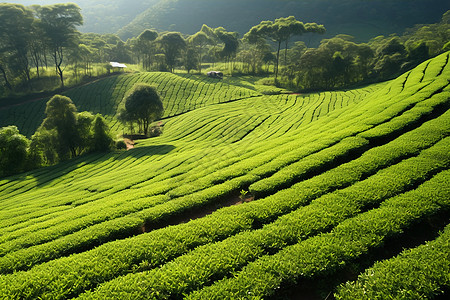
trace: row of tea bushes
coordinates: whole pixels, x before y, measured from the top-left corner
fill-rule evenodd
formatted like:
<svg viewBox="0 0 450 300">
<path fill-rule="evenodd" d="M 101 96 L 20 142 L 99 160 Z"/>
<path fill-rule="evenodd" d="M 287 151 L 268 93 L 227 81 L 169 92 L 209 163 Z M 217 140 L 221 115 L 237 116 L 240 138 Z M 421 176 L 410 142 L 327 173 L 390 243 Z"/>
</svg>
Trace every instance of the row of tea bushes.
<svg viewBox="0 0 450 300">
<path fill-rule="evenodd" d="M 276 254 L 264 256 L 249 264 L 231 278 L 224 279 L 189 295 L 188 299 L 216 299 L 261 298 L 273 295 L 282 284 L 335 273 L 345 265 L 357 259 L 372 249 L 382 246 L 387 239 L 394 238 L 414 223 L 424 219 L 436 213 L 444 206 L 448 208 L 449 190 L 441 190 L 442 182 L 448 182 L 450 174 L 448 170 L 440 173 L 416 189 L 392 198 L 384 202 L 381 207 L 358 215 L 341 223 L 329 233 L 322 234 L 285 248 Z M 86 299 L 94 298 L 95 294 L 87 294 Z M 445 266 L 438 271 L 445 272 Z M 410 296 L 403 299 L 417 299 Z M 154 298 L 159 298 L 155 293 Z M 110 298 L 114 298 L 113 292 Z M 446 284 L 444 279 L 441 283 Z M 433 198 L 428 197 L 432 194 Z"/>
<path fill-rule="evenodd" d="M 450 226 L 449 224 L 438 238 L 416 248 L 406 250 L 397 256 L 393 258 L 375 263 L 371 268 L 366 270 L 363 274 L 359 275 L 357 280 L 353 282 L 349 282 L 341 286 L 335 294 L 335 298 L 340 300 L 349 299 L 387 299 L 391 298 L 400 299 L 429 299 L 441 295 L 445 289 L 450 288 L 450 282 L 447 275 L 450 274 L 450 260 L 449 256 L 450 242 Z"/>
<path fill-rule="evenodd" d="M 227 237 L 245 229 L 254 228 L 255 224 L 265 224 L 337 188 L 350 185 L 348 190 L 337 191 L 335 196 L 341 199 L 356 197 L 352 205 L 347 203 L 343 208 L 359 210 L 362 205 L 375 205 L 375 203 L 420 183 L 432 174 L 437 172 L 448 164 L 448 158 L 439 155 L 431 160 L 428 158 L 448 147 L 448 138 L 437 144 L 417 157 L 412 158 L 378 173 L 367 180 L 355 184 L 358 180 L 390 165 L 400 157 L 406 157 L 434 144 L 448 134 L 448 113 L 437 119 L 430 121 L 417 129 L 384 146 L 372 149 L 354 161 L 297 184 L 291 188 L 264 199 L 238 207 L 233 207 L 221 210 L 208 217 L 185 224 L 158 230 L 129 240 L 107 244 L 95 250 L 35 267 L 28 272 L 14 274 L 12 278 L 4 277 L 8 282 L 18 284 L 12 291 L 23 291 L 23 297 L 28 294 L 38 296 L 48 288 L 52 290 L 55 285 L 67 286 L 75 283 L 65 281 L 74 279 L 84 269 L 90 269 L 89 276 L 85 275 L 85 285 L 78 283 L 74 289 L 67 289 L 67 294 L 75 293 L 77 289 L 90 287 L 93 282 L 102 282 L 132 269 L 132 265 L 140 261 L 148 261 L 148 267 L 158 266 L 169 258 L 181 255 L 194 247 Z M 138 219 L 135 223 L 123 220 L 111 221 L 104 231 L 97 231 L 97 233 L 106 232 L 121 224 L 138 224 L 142 221 Z M 30 250 L 17 252 L 19 258 L 29 262 L 32 257 L 39 257 L 38 253 Z M 51 243 L 41 247 L 43 253 L 51 253 L 57 243 Z M 359 196 L 365 196 L 367 204 L 356 204 Z M 326 210 L 330 205 L 330 201 L 323 200 L 322 210 Z M 323 222 L 327 227 L 336 215 L 331 216 Z M 16 265 L 20 262 L 12 255 L 7 257 Z M 334 194 L 327 194 L 324 199 L 332 198 Z M 422 141 L 422 136 L 428 136 L 427 142 Z M 91 233 L 89 237 L 102 238 Z M 153 241 L 154 247 L 149 246 L 149 241 Z M 310 208 L 314 215 L 318 210 Z M 104 254 L 108 256 L 107 260 L 103 261 Z M 89 230 L 94 233 L 95 225 Z M 183 242 L 173 243 L 181 238 Z M 398 174 L 406 174 L 399 179 Z M 396 149 L 402 149 L 402 151 L 392 151 Z M 294 219 L 301 219 L 297 215 Z M 371 188 L 374 192 L 368 193 Z"/>
</svg>

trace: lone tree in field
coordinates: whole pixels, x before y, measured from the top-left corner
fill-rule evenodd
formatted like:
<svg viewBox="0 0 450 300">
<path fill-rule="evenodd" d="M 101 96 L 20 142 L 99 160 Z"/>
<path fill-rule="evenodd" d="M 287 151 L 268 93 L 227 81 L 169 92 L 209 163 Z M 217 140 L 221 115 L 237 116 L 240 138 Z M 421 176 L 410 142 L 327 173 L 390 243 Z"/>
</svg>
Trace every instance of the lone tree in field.
<svg viewBox="0 0 450 300">
<path fill-rule="evenodd" d="M 147 84 L 139 83 L 134 85 L 132 89 L 125 95 L 125 108 L 127 116 L 127 119 L 135 121 L 138 123 L 140 129 L 142 128 L 143 133 L 147 136 L 149 125 L 155 120 L 161 118 L 164 110 L 162 102 L 160 97 L 158 93 L 155 88 Z"/>
<path fill-rule="evenodd" d="M 296 19 L 292 16 L 285 18 L 279 18 L 274 21 L 263 21 L 259 24 L 251 28 L 249 32 L 245 34 L 244 38 L 250 42 L 250 43 L 255 42 L 260 38 L 268 38 L 277 44 L 277 50 L 275 70 L 275 81 L 277 81 L 281 45 L 284 41 L 286 52 L 290 38 L 295 35 L 301 35 L 310 32 L 322 34 L 325 33 L 325 28 L 323 25 L 319 25 L 315 23 L 308 23 L 304 24 Z"/>
</svg>

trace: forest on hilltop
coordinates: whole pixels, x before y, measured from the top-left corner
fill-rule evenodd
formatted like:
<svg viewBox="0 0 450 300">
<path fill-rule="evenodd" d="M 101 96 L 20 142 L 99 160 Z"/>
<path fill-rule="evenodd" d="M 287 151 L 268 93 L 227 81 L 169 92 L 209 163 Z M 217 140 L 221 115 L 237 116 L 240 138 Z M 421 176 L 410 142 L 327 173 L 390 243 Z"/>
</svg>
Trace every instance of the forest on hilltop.
<svg viewBox="0 0 450 300">
<path fill-rule="evenodd" d="M 433 23 L 437 22 L 445 11 L 450 10 L 450 3 L 445 0 L 401 0 L 397 1 L 375 0 L 345 0 L 341 1 L 325 0 L 306 1 L 302 0 L 231 0 L 227 1 L 211 0 L 117 0 L 113 1 L 101 0 L 92 1 L 88 0 L 71 0 L 81 7 L 84 18 L 84 24 L 80 28 L 81 32 L 109 33 L 118 33 L 123 40 L 137 36 L 145 29 L 153 28 L 159 31 L 172 30 L 178 31 L 184 34 L 194 34 L 203 23 L 215 27 L 222 26 L 230 30 L 244 34 L 255 24 L 265 19 L 272 19 L 292 15 L 304 22 L 315 22 L 326 25 L 327 31 L 326 37 L 331 37 L 341 33 L 355 36 L 358 41 L 362 42 L 379 35 L 388 35 L 392 33 L 402 34 L 406 28 L 419 24 Z M 6 2 L 23 4 L 27 6 L 34 4 L 44 5 L 64 2 L 60 0 L 11 0 Z M 317 46 L 320 39 L 313 36 L 308 36 L 309 46 Z"/>
<path fill-rule="evenodd" d="M 180 8 L 187 19 L 199 24 L 195 30 L 183 25 L 180 31 L 168 31 L 151 29 L 153 25 L 145 21 L 145 12 L 137 18 L 144 18 L 134 30 L 141 30 L 126 41 L 116 34 L 82 33 L 78 30 L 86 23 L 82 8 L 75 4 L 63 4 L 23 6 L 19 4 L 0 3 L 0 98 L 55 90 L 84 83 L 95 77 L 110 74 L 115 69 L 108 62 L 120 62 L 134 65 L 138 71 L 176 71 L 202 73 L 202 69 L 214 68 L 232 75 L 258 75 L 267 77 L 261 83 L 266 85 L 287 88 L 293 91 L 327 90 L 392 79 L 427 59 L 450 49 L 449 39 L 450 13 L 444 13 L 438 22 L 429 24 L 417 24 L 402 35 L 374 36 L 366 43 L 358 42 L 358 36 L 347 35 L 344 31 L 329 37 L 338 28 L 320 22 L 320 14 L 316 14 L 318 19 L 310 22 L 288 15 L 274 19 L 265 19 L 264 15 L 249 14 L 248 19 L 243 16 L 253 9 L 268 11 L 269 6 L 274 3 L 282 4 L 287 13 L 296 11 L 286 9 L 305 2 L 283 1 L 239 2 L 240 9 L 231 15 L 219 2 L 194 0 L 176 1 L 166 1 L 157 2 L 150 11 L 155 18 L 164 11 L 181 21 Z M 378 1 L 369 1 L 370 5 L 341 10 L 333 5 L 324 10 L 346 19 L 345 14 L 351 12 L 377 12 L 374 6 Z M 195 16 L 203 10 L 223 15 L 210 23 L 199 23 L 208 19 Z M 234 31 L 235 26 L 230 21 L 250 21 L 250 28 L 242 32 Z M 408 6 L 409 19 L 417 22 L 421 19 L 414 18 L 414 11 L 421 8 L 420 1 L 412 1 L 417 4 Z M 403 1 L 394 1 L 382 8 L 395 7 Z M 310 47 L 312 37 L 321 42 L 316 46 Z M 226 8 L 236 7 L 237 1 L 231 1 Z M 393 15 L 385 13 L 384 18 L 393 19 Z M 440 10 L 447 5 L 423 12 Z M 184 6 L 193 1 L 189 10 Z M 339 5 L 351 5 L 350 0 Z M 402 14 L 396 18 L 402 21 Z M 309 42 L 297 41 L 302 38 Z M 169 25 L 170 30 L 177 27 Z M 273 11 L 282 13 L 282 9 Z M 159 18 L 165 21 L 171 18 Z M 192 30 L 192 34 L 185 33 Z"/>
<path fill-rule="evenodd" d="M 255 24 L 262 20 L 271 19 L 292 15 L 304 22 L 315 22 L 326 25 L 328 38 L 341 33 L 354 35 L 358 41 L 366 41 L 378 35 L 401 34 L 407 28 L 419 23 L 433 23 L 439 20 L 440 16 L 450 8 L 448 1 L 442 0 L 430 0 L 396 1 L 376 0 L 372 1 L 360 0 L 346 0 L 342 1 L 322 0 L 315 1 L 289 0 L 284 1 L 264 0 L 231 0 L 227 1 L 209 0 L 161 0 L 156 4 L 149 8 L 136 17 L 133 21 L 117 32 L 124 39 L 135 36 L 147 28 L 154 28 L 158 30 L 173 30 L 188 34 L 194 34 L 203 23 L 215 27 L 222 26 L 230 30 L 244 34 Z M 312 46 L 317 45 L 321 38 L 307 36 Z"/>
</svg>

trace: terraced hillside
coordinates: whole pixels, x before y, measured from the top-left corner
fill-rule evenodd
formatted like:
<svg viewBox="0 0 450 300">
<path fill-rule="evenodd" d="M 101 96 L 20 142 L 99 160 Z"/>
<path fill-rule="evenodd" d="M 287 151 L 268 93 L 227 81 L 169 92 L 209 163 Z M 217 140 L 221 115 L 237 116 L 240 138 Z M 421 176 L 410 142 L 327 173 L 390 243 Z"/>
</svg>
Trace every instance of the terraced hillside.
<svg viewBox="0 0 450 300">
<path fill-rule="evenodd" d="M 164 133 L 161 137 L 139 142 L 136 148 L 126 152 L 88 155 L 56 166 L 0 180 L 0 298 L 12 299 L 290 299 L 293 295 L 321 299 L 334 296 L 338 299 L 415 299 L 448 293 L 450 264 L 449 250 L 450 182 L 450 53 L 444 53 L 392 81 L 355 90 L 305 95 L 263 96 L 250 89 L 189 77 L 181 80 L 177 94 L 187 90 L 184 85 L 203 85 L 213 92 L 165 96 L 167 106 Z M 79 109 L 109 109 L 112 116 L 120 103 L 111 99 L 124 92 L 117 83 L 114 88 L 99 90 L 94 85 L 70 92 Z M 107 101 L 98 108 L 77 101 L 89 98 Z M 125 82 L 143 75 L 107 79 Z M 152 78 L 177 75 L 145 74 Z"/>
<path fill-rule="evenodd" d="M 169 73 L 156 73 L 145 73 L 127 74 L 105 78 L 91 84 L 65 92 L 64 94 L 72 99 L 79 111 L 90 111 L 94 113 L 100 113 L 109 119 L 113 128 L 117 131 L 121 126 L 113 117 L 117 114 L 118 108 L 123 107 L 122 101 L 125 94 L 135 83 L 142 82 L 150 83 L 156 87 L 163 98 L 165 110 L 164 118 L 172 117 L 207 105 L 233 101 L 258 95 L 255 91 L 224 82 L 197 75 L 177 75 Z M 45 107 L 48 97 L 29 102 L 25 105 L 0 108 L 0 127 L 14 124 L 18 127 L 21 133 L 31 137 L 43 120 Z"/>
</svg>

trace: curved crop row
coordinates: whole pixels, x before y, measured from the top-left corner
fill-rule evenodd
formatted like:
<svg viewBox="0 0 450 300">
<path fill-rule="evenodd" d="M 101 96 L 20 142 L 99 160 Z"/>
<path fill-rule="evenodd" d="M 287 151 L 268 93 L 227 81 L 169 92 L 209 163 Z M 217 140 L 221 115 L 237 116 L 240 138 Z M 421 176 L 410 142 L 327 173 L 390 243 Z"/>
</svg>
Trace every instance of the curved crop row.
<svg viewBox="0 0 450 300">
<path fill-rule="evenodd" d="M 329 233 L 319 235 L 285 248 L 276 254 L 264 256 L 249 264 L 231 278 L 223 280 L 190 295 L 187 299 L 231 299 L 244 298 L 250 296 L 256 298 L 267 297 L 274 294 L 281 285 L 290 282 L 305 279 L 311 279 L 326 274 L 332 274 L 347 264 L 377 247 L 381 247 L 386 239 L 395 237 L 416 222 L 437 213 L 443 205 L 448 209 L 449 190 L 440 190 L 442 183 L 448 180 L 450 175 L 449 171 L 444 171 L 415 190 L 394 197 L 384 202 L 380 208 L 369 211 L 348 219 L 340 224 Z M 120 294 L 120 290 L 116 292 L 115 288 L 111 286 L 111 291 L 106 285 L 105 294 L 111 299 Z M 96 298 L 95 294 L 87 294 L 86 299 Z M 139 289 L 133 292 L 129 291 L 130 295 L 139 294 Z M 158 299 L 158 295 L 154 294 L 150 298 Z M 435 197 L 431 199 L 427 196 L 431 193 Z"/>
<path fill-rule="evenodd" d="M 290 252 L 314 241 L 327 245 L 334 239 L 341 241 L 344 248 L 336 247 L 336 254 L 344 261 L 357 260 L 376 244 L 364 244 L 365 227 L 358 231 L 353 242 L 345 240 L 346 225 L 376 211 L 384 211 L 387 204 L 408 195 L 415 199 L 436 189 L 436 200 L 447 192 L 443 184 L 448 178 L 449 156 L 450 106 L 448 53 L 423 64 L 393 81 L 357 90 L 305 95 L 256 96 L 251 90 L 196 76 L 180 76 L 162 73 L 146 73 L 107 78 L 83 89 L 70 91 L 82 98 L 93 98 L 86 108 L 116 111 L 123 104 L 111 99 L 125 93 L 128 87 L 141 80 L 154 83 L 167 97 L 169 110 L 182 114 L 164 120 L 164 134 L 156 138 L 138 142 L 135 149 L 125 152 L 89 155 L 51 167 L 0 180 L 0 267 L 4 275 L 0 275 L 0 298 L 43 298 L 98 297 L 165 296 L 180 297 L 199 289 L 198 295 L 209 295 L 242 293 L 245 285 L 236 284 L 237 290 L 229 290 L 235 274 L 243 283 L 251 281 L 255 270 L 271 270 L 267 262 L 284 264 L 288 259 L 301 262 L 305 258 Z M 391 231 L 376 226 L 380 241 L 437 211 L 447 212 L 445 203 L 428 211 L 420 211 L 410 218 L 397 211 L 392 213 L 405 222 Z M 281 267 L 280 280 L 267 279 L 268 286 L 302 280 L 303 271 L 287 273 Z M 254 201 L 221 209 L 201 218 L 224 203 L 236 203 L 239 194 L 248 192 Z M 274 291 L 255 279 L 255 298 L 271 295 Z M 362 251 L 346 252 L 345 244 L 352 248 L 361 236 Z M 341 268 L 333 263 L 320 270 L 332 274 Z M 333 256 L 333 249 L 325 245 L 323 257 Z"/>
<path fill-rule="evenodd" d="M 310 236 L 330 228 L 347 218 L 351 217 L 363 210 L 372 207 L 378 203 L 403 191 L 416 180 L 421 181 L 442 169 L 450 166 L 450 156 L 441 159 L 429 160 L 434 154 L 449 146 L 450 140 L 424 151 L 419 157 L 408 160 L 382 171 L 377 174 L 346 189 L 325 195 L 321 198 L 315 200 L 310 204 L 282 217 L 274 223 L 266 226 L 262 229 L 250 232 L 246 232 L 218 243 L 198 248 L 156 270 L 146 273 L 140 273 L 118 278 L 100 287 L 97 292 L 92 294 L 97 298 L 120 298 L 126 294 L 139 299 L 177 297 L 227 275 L 231 272 L 240 268 L 247 263 L 264 254 L 280 250 L 300 238 L 305 239 Z M 410 170 L 409 173 L 404 172 L 403 178 L 397 178 L 401 170 Z M 395 180 L 396 184 L 386 184 Z M 146 286 L 139 290 L 138 286 Z"/>
<path fill-rule="evenodd" d="M 257 219 L 257 223 L 263 224 L 284 213 L 288 212 L 299 205 L 299 204 L 324 194 L 331 190 L 344 185 L 352 184 L 366 174 L 372 174 L 380 167 L 387 166 L 402 157 L 406 157 L 436 142 L 449 133 L 448 123 L 449 113 L 439 119 L 431 121 L 414 131 L 385 146 L 370 150 L 359 159 L 298 184 L 290 189 L 278 193 L 266 199 L 244 205 L 251 213 L 246 217 L 244 210 L 239 208 L 227 209 L 222 213 L 217 212 L 213 215 L 216 221 L 209 219 L 204 221 L 200 220 L 185 226 L 185 230 L 174 231 L 175 227 L 168 230 L 162 229 L 141 237 L 137 237 L 125 243 L 121 242 L 122 246 L 113 245 L 95 250 L 90 255 L 88 251 L 78 257 L 67 258 L 61 261 L 66 267 L 62 268 L 55 262 L 40 266 L 23 275 L 24 280 L 39 290 L 44 288 L 32 280 L 34 276 L 46 285 L 51 283 L 58 285 L 60 281 L 57 269 L 67 273 L 68 260 L 73 262 L 73 269 L 69 274 L 77 274 L 88 267 L 96 277 L 95 282 L 117 274 L 117 266 L 126 267 L 125 261 L 137 262 L 148 259 L 141 252 L 142 246 L 152 253 L 152 261 L 156 260 L 155 253 L 164 249 L 160 258 L 155 261 L 161 261 L 170 256 L 171 251 L 185 251 L 185 247 L 180 249 L 172 242 L 180 237 L 189 240 L 192 235 L 197 236 L 198 231 L 206 231 L 205 241 L 210 241 L 229 232 L 233 233 L 245 224 L 253 224 Z M 402 187 L 399 180 L 386 179 L 386 175 L 379 174 L 374 177 L 366 184 L 375 190 L 374 194 L 368 193 L 363 181 L 355 187 L 356 191 L 365 191 L 369 201 L 386 194 L 380 193 L 380 187 L 389 182 L 395 182 L 399 184 L 390 187 L 395 190 Z M 423 176 L 414 165 L 405 161 L 403 169 L 410 170 L 409 176 L 420 178 Z M 149 248 L 148 241 L 152 240 L 156 241 L 160 233 L 167 238 L 162 241 L 161 250 Z M 27 254 L 36 257 L 37 252 L 21 251 L 17 253 L 17 257 L 30 261 Z M 228 225 L 224 226 L 233 214 L 233 210 L 241 212 L 238 219 Z M 102 257 L 100 253 L 112 255 L 104 264 L 97 260 Z M 393 167 L 390 174 L 394 179 L 400 172 Z M 21 282 L 17 273 L 14 280 L 4 278 L 10 282 Z M 168 232 L 175 232 L 179 237 L 168 238 Z M 42 248 L 47 250 L 47 255 L 54 246 L 46 245 Z M 192 246 L 199 245 L 202 239 L 194 239 Z M 111 270 L 112 274 L 105 278 L 105 270 Z M 404 177 L 404 182 L 411 185 L 411 179 Z M 69 283 L 62 280 L 61 284 L 66 287 Z M 47 273 L 51 276 L 48 282 L 43 279 L 48 277 Z M 170 250 L 168 243 L 174 246 L 174 250 Z M 440 133 L 434 129 L 443 127 Z M 126 222 L 115 222 L 112 224 L 122 224 Z M 126 253 L 127 259 L 119 253 Z M 18 260 L 12 260 L 18 266 Z M 429 162 L 422 167 L 432 164 Z M 84 286 L 78 284 L 79 289 Z M 207 223 L 212 223 L 211 228 Z M 71 293 L 70 288 L 66 293 Z M 14 258 L 10 255 L 9 260 Z M 21 286 L 24 291 L 28 290 Z M 90 284 L 91 280 L 85 283 Z M 426 141 L 422 137 L 427 137 Z M 185 242 L 181 243 L 188 246 Z"/>
<path fill-rule="evenodd" d="M 383 261 L 375 263 L 372 267 L 359 276 L 357 281 L 345 284 L 340 287 L 335 295 L 335 299 L 386 299 L 390 298 L 413 299 L 419 299 L 430 298 L 441 295 L 444 289 L 448 289 L 450 285 L 450 281 L 448 277 L 450 273 L 450 259 L 449 255 L 450 243 L 450 225 L 447 225 L 442 234 L 435 240 L 429 242 L 416 248 L 406 250 L 396 257 Z"/>
</svg>

